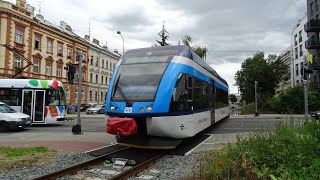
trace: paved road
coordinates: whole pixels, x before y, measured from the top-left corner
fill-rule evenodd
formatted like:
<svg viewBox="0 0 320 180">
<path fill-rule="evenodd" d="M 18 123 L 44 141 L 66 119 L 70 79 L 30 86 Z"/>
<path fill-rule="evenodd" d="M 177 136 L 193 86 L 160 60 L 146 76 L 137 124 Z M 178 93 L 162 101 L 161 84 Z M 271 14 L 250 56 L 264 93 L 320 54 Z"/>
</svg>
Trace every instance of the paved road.
<svg viewBox="0 0 320 180">
<path fill-rule="evenodd" d="M 225 119 L 220 121 L 214 125 L 202 132 L 202 134 L 222 134 L 233 133 L 248 132 L 268 130 L 273 130 L 275 123 L 290 118 L 285 115 L 261 115 L 258 117 L 253 117 L 253 115 L 242 116 L 240 115 L 236 115 L 229 118 L 230 119 Z M 10 133 L 28 133 L 53 132 L 57 133 L 61 132 L 62 133 L 71 132 L 72 127 L 76 122 L 76 115 L 68 115 L 72 120 L 65 121 L 58 124 L 50 125 L 34 125 L 30 127 L 26 128 L 26 130 L 15 132 Z M 95 115 L 91 115 L 81 114 L 82 126 L 82 132 L 100 132 L 105 133 L 105 121 L 107 116 L 103 114 Z M 303 115 L 296 115 L 294 119 L 298 119 L 303 117 Z M 0 136 L 1 139 L 1 133 Z"/>
<path fill-rule="evenodd" d="M 20 131 L 4 133 L 0 133 L 0 145 L 17 146 L 29 146 L 42 145 L 69 151 L 84 151 L 107 145 L 116 143 L 114 136 L 105 133 L 105 121 L 106 117 L 104 114 L 98 115 L 86 115 L 82 114 L 82 129 L 83 135 L 73 135 L 71 131 L 72 127 L 76 122 L 76 115 L 67 115 L 75 120 L 66 121 L 55 125 L 41 125 L 29 127 L 24 130 Z M 273 130 L 275 123 L 286 119 L 286 117 L 282 115 L 261 115 L 258 117 L 253 117 L 253 115 L 246 116 L 233 116 L 229 119 L 225 119 L 208 128 L 200 134 L 211 135 L 209 139 L 202 145 L 201 149 L 210 149 L 218 147 L 222 143 L 235 141 L 237 133 L 241 133 L 264 130 Z M 297 119 L 303 117 L 303 115 L 294 117 Z"/>
</svg>

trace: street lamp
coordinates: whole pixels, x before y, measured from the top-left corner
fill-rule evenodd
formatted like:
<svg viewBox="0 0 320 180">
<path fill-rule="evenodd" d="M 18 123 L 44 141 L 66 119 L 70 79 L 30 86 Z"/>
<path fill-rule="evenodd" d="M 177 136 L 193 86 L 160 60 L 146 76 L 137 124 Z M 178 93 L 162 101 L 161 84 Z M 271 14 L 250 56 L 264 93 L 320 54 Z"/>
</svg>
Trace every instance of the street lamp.
<svg viewBox="0 0 320 180">
<path fill-rule="evenodd" d="M 121 31 L 117 31 L 117 35 L 118 34 L 122 37 L 123 41 L 123 56 L 124 54 L 124 39 L 121 33 Z"/>
</svg>

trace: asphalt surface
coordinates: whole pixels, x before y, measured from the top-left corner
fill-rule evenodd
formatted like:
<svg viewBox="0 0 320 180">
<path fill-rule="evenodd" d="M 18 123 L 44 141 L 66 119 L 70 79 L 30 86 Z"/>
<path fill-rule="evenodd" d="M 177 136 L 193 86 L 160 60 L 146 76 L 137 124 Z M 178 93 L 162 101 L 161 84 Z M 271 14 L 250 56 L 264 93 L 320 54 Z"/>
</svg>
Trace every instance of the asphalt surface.
<svg viewBox="0 0 320 180">
<path fill-rule="evenodd" d="M 259 117 L 255 117 L 252 115 L 245 115 L 247 116 L 239 115 L 233 115 L 229 118 L 224 119 L 220 121 L 203 131 L 201 134 L 207 134 L 205 135 L 215 134 L 219 134 L 238 133 L 247 132 L 273 130 L 276 123 L 290 118 L 289 116 L 283 115 L 278 115 L 260 115 Z M 73 119 L 71 120 L 66 120 L 66 121 L 51 125 L 33 125 L 30 127 L 28 127 L 24 130 L 10 133 L 26 133 L 33 132 L 31 133 L 46 132 L 53 132 L 57 133 L 62 132 L 71 132 L 72 126 L 76 124 L 77 122 L 76 114 L 70 115 L 68 119 Z M 108 116 L 101 114 L 96 115 L 92 114 L 88 115 L 84 113 L 81 113 L 81 124 L 82 132 L 105 132 L 105 121 Z M 298 119 L 303 117 L 302 115 L 298 115 L 293 118 Z"/>
<path fill-rule="evenodd" d="M 114 135 L 107 134 L 105 131 L 105 121 L 107 116 L 103 114 L 93 115 L 88 115 L 82 112 L 81 114 L 82 135 L 74 135 L 72 132 L 72 126 L 76 124 L 76 114 L 69 115 L 67 116 L 69 120 L 52 125 L 34 125 L 23 130 L 3 133 L 0 133 L 0 146 L 46 146 L 66 151 L 77 151 L 82 152 L 116 143 Z M 260 131 L 266 131 L 273 130 L 276 123 L 291 118 L 284 115 L 261 115 L 258 117 L 253 117 L 253 115 L 232 115 L 230 118 L 222 120 L 200 133 L 199 135 L 204 135 L 210 137 L 202 143 L 195 151 L 214 149 L 216 148 L 223 147 L 226 143 L 235 141 L 237 134 L 245 135 L 247 132 Z M 293 118 L 298 119 L 303 118 L 303 115 L 298 115 Z"/>
</svg>

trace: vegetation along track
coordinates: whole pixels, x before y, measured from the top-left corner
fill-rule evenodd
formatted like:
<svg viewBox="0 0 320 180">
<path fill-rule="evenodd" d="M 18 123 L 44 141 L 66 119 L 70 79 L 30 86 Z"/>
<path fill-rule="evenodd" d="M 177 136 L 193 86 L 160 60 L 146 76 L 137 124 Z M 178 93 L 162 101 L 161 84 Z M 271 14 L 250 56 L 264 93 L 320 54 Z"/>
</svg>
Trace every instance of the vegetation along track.
<svg viewBox="0 0 320 180">
<path fill-rule="evenodd" d="M 60 170 L 45 175 L 40 177 L 35 178 L 34 180 L 42 180 L 55 179 L 59 178 L 64 179 L 64 177 L 67 179 L 72 178 L 72 176 L 77 177 L 83 179 L 87 177 L 101 177 L 108 179 L 125 179 L 128 177 L 135 175 L 140 172 L 147 168 L 153 162 L 160 158 L 167 153 L 167 151 L 161 150 L 149 150 L 132 148 L 126 147 L 122 147 L 124 148 L 118 149 L 113 151 L 99 156 L 95 158 L 79 164 Z M 117 158 L 128 159 L 128 163 L 133 166 L 126 168 L 119 169 L 115 172 L 113 165 L 110 163 Z"/>
</svg>

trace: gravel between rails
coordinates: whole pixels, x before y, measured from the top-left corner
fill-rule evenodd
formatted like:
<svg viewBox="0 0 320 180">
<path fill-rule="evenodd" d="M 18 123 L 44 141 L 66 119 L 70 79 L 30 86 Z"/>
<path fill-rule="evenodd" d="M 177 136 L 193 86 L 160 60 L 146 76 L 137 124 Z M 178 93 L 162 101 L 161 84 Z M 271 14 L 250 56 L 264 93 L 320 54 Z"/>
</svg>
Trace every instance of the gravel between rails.
<svg viewBox="0 0 320 180">
<path fill-rule="evenodd" d="M 200 157 L 200 153 L 195 153 L 187 156 L 173 155 L 167 155 L 157 161 L 144 171 L 138 174 L 137 176 L 129 178 L 131 180 L 136 179 L 143 175 L 146 176 L 153 176 L 152 180 L 153 179 L 196 179 L 199 177 Z M 95 157 L 82 153 L 58 152 L 52 159 L 51 161 L 29 167 L 25 167 L 15 168 L 8 171 L 4 171 L 0 172 L 0 179 L 9 180 L 20 180 L 31 179 L 43 175 L 47 174 L 51 172 L 65 168 L 93 158 Z M 84 173 L 86 177 L 91 178 L 98 177 L 93 174 Z M 79 179 L 72 176 L 68 176 L 58 179 Z M 105 176 L 99 177 L 109 179 Z"/>
<path fill-rule="evenodd" d="M 2 170 L 0 173 L 0 179 L 9 180 L 20 180 L 31 179 L 65 168 L 91 159 L 95 157 L 82 153 L 59 152 L 55 155 L 54 155 L 50 161 L 39 164 L 29 167 L 21 167 L 10 169 L 12 170 L 4 171 Z"/>
<path fill-rule="evenodd" d="M 167 155 L 160 159 L 149 168 L 142 172 L 137 175 L 137 176 L 129 178 L 129 180 L 140 179 L 142 179 L 141 175 L 142 176 L 153 176 L 152 180 L 167 179 L 192 179 L 192 180 L 196 179 L 200 176 L 199 172 L 200 168 L 200 153 L 196 153 L 185 156 L 175 155 Z"/>
</svg>

